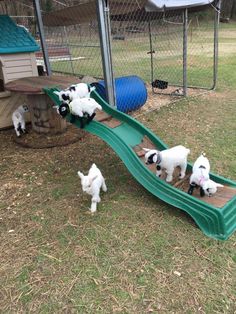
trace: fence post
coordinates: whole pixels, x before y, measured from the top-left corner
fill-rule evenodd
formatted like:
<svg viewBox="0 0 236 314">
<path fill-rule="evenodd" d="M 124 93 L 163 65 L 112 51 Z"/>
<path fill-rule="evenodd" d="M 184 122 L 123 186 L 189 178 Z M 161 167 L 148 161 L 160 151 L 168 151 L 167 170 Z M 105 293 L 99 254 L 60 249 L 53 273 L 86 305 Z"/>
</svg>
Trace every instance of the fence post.
<svg viewBox="0 0 236 314">
<path fill-rule="evenodd" d="M 218 40 L 219 34 L 219 24 L 220 20 L 221 4 L 221 0 L 218 0 L 216 4 L 215 14 L 214 27 L 214 60 L 213 79 L 213 84 L 212 89 L 215 89 L 217 81 L 218 71 L 218 53 L 219 53 L 218 49 L 218 45 L 219 39 Z"/>
<path fill-rule="evenodd" d="M 110 26 L 109 7 L 107 1 L 101 0 L 97 0 L 97 10 L 99 26 L 99 34 L 100 36 L 101 50 L 103 67 L 104 79 L 107 97 L 108 101 L 110 105 L 114 106 L 116 105 L 115 100 L 115 94 L 114 83 L 112 63 L 111 48 L 111 37 Z"/>
<path fill-rule="evenodd" d="M 183 18 L 184 16 L 183 31 L 183 95 L 186 96 L 187 96 L 187 52 L 188 30 L 188 8 L 184 9 Z"/>
<path fill-rule="evenodd" d="M 52 74 L 50 65 L 49 60 L 49 58 L 46 43 L 44 32 L 42 19 L 40 7 L 39 0 L 34 0 L 34 7 L 37 19 L 38 28 L 39 30 L 40 38 L 42 49 L 47 75 L 51 75 Z"/>
</svg>

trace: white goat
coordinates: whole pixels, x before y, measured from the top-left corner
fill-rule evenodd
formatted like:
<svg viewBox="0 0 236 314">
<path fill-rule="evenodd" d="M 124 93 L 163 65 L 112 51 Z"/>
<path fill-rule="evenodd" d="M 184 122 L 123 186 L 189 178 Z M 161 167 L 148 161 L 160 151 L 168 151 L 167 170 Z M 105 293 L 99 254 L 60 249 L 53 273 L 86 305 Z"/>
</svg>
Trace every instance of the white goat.
<svg viewBox="0 0 236 314">
<path fill-rule="evenodd" d="M 67 114 L 71 113 L 71 121 L 69 122 L 73 123 L 75 120 L 75 116 L 79 117 L 82 129 L 84 127 L 84 123 L 82 118 L 86 115 L 87 115 L 87 123 L 89 123 L 95 116 L 96 115 L 95 110 L 97 109 L 102 110 L 102 109 L 101 105 L 96 102 L 93 98 L 76 98 L 68 104 L 66 103 L 62 103 L 58 109 L 59 113 L 64 118 Z"/>
<path fill-rule="evenodd" d="M 208 159 L 205 155 L 203 152 L 196 160 L 194 164 L 192 169 L 192 173 L 190 179 L 190 186 L 188 192 L 191 196 L 195 187 L 200 187 L 200 194 L 202 197 L 206 195 L 211 196 L 217 192 L 217 187 L 223 187 L 223 185 L 215 182 L 211 180 L 209 175 L 210 169 L 210 164 Z"/>
<path fill-rule="evenodd" d="M 97 204 L 101 201 L 100 195 L 100 191 L 101 187 L 104 192 L 108 191 L 107 190 L 107 187 L 105 183 L 105 180 L 101 172 L 94 162 L 89 170 L 87 177 L 82 172 L 78 171 L 78 174 L 81 179 L 82 190 L 87 193 L 87 194 L 92 195 L 91 206 L 90 210 L 92 213 L 96 212 L 97 208 Z"/>
<path fill-rule="evenodd" d="M 151 164 L 156 163 L 156 176 L 161 176 L 162 172 L 164 168 L 167 174 L 166 181 L 170 183 L 173 179 L 173 174 L 175 167 L 179 166 L 181 169 L 180 175 L 180 179 L 184 178 L 186 170 L 187 164 L 187 157 L 190 152 L 190 150 L 185 147 L 181 145 L 180 145 L 167 149 L 160 151 L 152 149 L 143 148 L 144 152 L 146 150 L 145 159 L 146 164 Z"/>
<path fill-rule="evenodd" d="M 55 94 L 59 96 L 59 100 L 65 102 L 69 103 L 71 101 L 77 98 L 86 98 L 90 97 L 91 92 L 95 90 L 95 87 L 90 87 L 88 84 L 84 83 L 79 83 L 77 84 L 71 85 L 71 86 L 64 90 L 58 91 L 54 91 Z"/>
<path fill-rule="evenodd" d="M 17 137 L 18 137 L 21 135 L 21 131 L 23 133 L 26 133 L 25 121 L 24 114 L 29 111 L 29 110 L 28 106 L 24 104 L 25 105 L 20 105 L 12 114 L 12 120 Z"/>
</svg>

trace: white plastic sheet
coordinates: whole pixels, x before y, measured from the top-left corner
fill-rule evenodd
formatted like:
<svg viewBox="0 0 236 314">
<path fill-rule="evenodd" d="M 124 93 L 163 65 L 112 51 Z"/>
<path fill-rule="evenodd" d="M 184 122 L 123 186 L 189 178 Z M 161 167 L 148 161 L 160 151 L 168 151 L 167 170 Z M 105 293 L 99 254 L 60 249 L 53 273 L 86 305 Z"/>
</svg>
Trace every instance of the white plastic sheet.
<svg viewBox="0 0 236 314">
<path fill-rule="evenodd" d="M 158 11 L 171 10 L 187 8 L 190 8 L 207 5 L 208 5 L 215 1 L 213 0 L 148 0 L 147 5 L 146 3 L 145 10 L 148 12 Z"/>
</svg>

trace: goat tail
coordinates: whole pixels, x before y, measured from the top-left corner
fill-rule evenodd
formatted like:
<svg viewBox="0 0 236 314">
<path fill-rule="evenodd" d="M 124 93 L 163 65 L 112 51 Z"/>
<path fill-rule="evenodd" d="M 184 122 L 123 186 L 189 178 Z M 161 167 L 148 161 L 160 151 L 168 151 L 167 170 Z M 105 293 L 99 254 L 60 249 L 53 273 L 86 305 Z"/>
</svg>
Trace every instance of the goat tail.
<svg viewBox="0 0 236 314">
<path fill-rule="evenodd" d="M 203 151 L 202 150 L 201 155 L 204 157 L 206 157 L 206 153 Z"/>
</svg>

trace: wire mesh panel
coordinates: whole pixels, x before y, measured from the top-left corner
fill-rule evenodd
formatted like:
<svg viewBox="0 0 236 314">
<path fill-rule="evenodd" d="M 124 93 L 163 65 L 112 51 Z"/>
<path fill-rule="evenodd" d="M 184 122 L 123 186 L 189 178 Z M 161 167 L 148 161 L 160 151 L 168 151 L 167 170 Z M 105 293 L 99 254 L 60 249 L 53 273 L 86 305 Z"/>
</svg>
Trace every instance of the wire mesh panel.
<svg viewBox="0 0 236 314">
<path fill-rule="evenodd" d="M 184 74 L 183 70 L 184 62 L 184 10 L 160 12 L 147 12 L 141 1 L 110 1 L 110 26 L 111 32 L 110 37 L 114 78 L 136 75 L 146 83 L 148 88 L 153 87 L 153 91 L 157 93 L 170 94 L 182 93 Z M 57 19 L 59 24 L 48 26 L 44 25 L 44 29 L 51 68 L 54 73 L 70 74 L 80 77 L 89 76 L 97 80 L 101 80 L 105 77 L 103 73 L 98 21 L 94 7 L 96 1 L 54 1 L 50 11 L 53 15 L 63 9 L 71 8 L 68 14 Z M 214 20 L 215 10 L 213 5 L 194 12 L 189 11 L 186 29 L 187 33 L 187 46 L 186 70 L 187 84 L 192 87 L 211 88 L 213 84 L 213 77 L 215 72 L 214 47 Z M 30 13 L 28 17 L 16 15 L 15 19 L 17 23 L 26 26 L 40 44 L 39 35 L 33 13 L 32 3 L 21 11 Z M 38 65 L 43 64 L 43 54 L 40 52 L 36 54 Z M 91 15 L 92 2 L 95 15 Z M 79 10 L 83 12 L 78 17 Z M 73 23 L 68 23 L 68 20 L 73 20 Z M 14 12 L 12 5 L 10 12 Z M 73 10 L 75 4 L 77 9 Z M 43 11 L 46 6 L 42 6 Z"/>
<path fill-rule="evenodd" d="M 144 13 L 140 20 L 134 19 L 130 16 L 129 20 L 123 20 L 119 21 L 113 20 L 111 22 L 112 55 L 114 76 L 116 77 L 130 75 L 137 75 L 141 77 L 145 82 L 150 82 L 151 78 L 150 69 L 150 55 L 148 54 L 150 50 L 149 36 L 148 31 L 148 21 L 144 19 L 145 15 Z"/>
<path fill-rule="evenodd" d="M 215 8 L 212 6 L 193 12 L 188 12 L 188 18 L 186 26 L 184 23 L 184 10 L 169 11 L 163 12 L 146 12 L 144 8 L 137 8 L 137 10 L 131 13 L 123 15 L 116 15 L 114 11 L 111 20 L 113 70 L 116 77 L 126 75 L 138 75 L 146 82 L 152 84 L 154 92 L 163 93 L 167 93 L 182 94 L 184 75 L 184 62 L 186 63 L 186 70 L 187 86 L 191 86 L 205 88 L 212 88 L 214 79 L 214 38 Z M 129 12 L 129 4 L 124 3 L 125 8 L 122 10 Z M 184 43 L 184 32 L 186 29 L 187 39 Z M 186 46 L 186 60 L 184 61 L 184 51 Z"/>
<path fill-rule="evenodd" d="M 150 35 L 152 46 L 152 59 L 153 57 L 152 66 L 153 66 L 152 71 L 152 84 L 154 88 L 154 91 L 162 92 L 168 88 L 170 84 L 171 85 L 183 86 L 183 12 L 177 11 L 179 12 L 173 12 L 161 13 L 155 17 L 157 18 L 151 20 L 150 27 Z"/>
<path fill-rule="evenodd" d="M 73 75 L 80 77 L 88 76 L 97 79 L 103 79 L 103 74 L 98 24 L 96 16 L 89 18 L 90 14 L 90 8 L 89 5 L 83 9 L 83 13 L 85 22 L 81 23 L 79 19 L 77 19 L 77 11 L 71 13 L 70 17 L 74 22 L 74 24 L 66 26 L 44 26 L 45 39 L 49 57 L 49 61 L 52 72 L 57 73 Z M 12 15 L 13 7 L 8 5 L 7 8 L 9 13 L 16 23 L 25 27 L 34 37 L 40 46 L 41 44 L 37 27 L 36 18 L 34 14 L 34 9 L 32 5 L 27 7 L 31 15 L 26 16 Z M 68 1 L 65 3 L 58 1 L 53 3 L 51 10 L 52 13 L 62 9 L 68 8 L 73 5 L 79 5 L 80 1 Z M 37 64 L 45 68 L 42 47 L 41 47 L 41 51 L 36 53 Z M 20 6 L 24 13 L 25 8 L 24 4 L 22 2 Z M 46 12 L 42 11 L 42 15 Z"/>
<path fill-rule="evenodd" d="M 211 6 L 207 10 L 201 11 L 194 13 L 189 12 L 188 31 L 188 53 L 187 57 L 188 63 L 188 73 L 187 71 L 188 79 L 188 86 L 211 89 L 214 84 L 214 33 L 215 13 L 215 8 Z"/>
<path fill-rule="evenodd" d="M 89 76 L 97 78 L 103 78 L 102 68 L 100 46 L 97 21 L 92 21 L 88 23 L 69 26 L 45 27 L 45 35 L 48 49 L 51 68 L 53 72 L 57 72 L 76 75 L 80 77 Z"/>
</svg>

